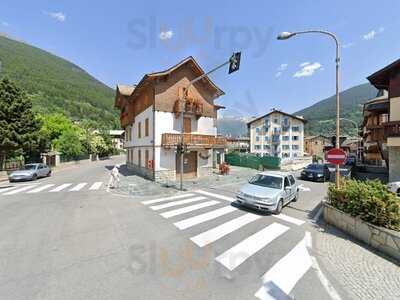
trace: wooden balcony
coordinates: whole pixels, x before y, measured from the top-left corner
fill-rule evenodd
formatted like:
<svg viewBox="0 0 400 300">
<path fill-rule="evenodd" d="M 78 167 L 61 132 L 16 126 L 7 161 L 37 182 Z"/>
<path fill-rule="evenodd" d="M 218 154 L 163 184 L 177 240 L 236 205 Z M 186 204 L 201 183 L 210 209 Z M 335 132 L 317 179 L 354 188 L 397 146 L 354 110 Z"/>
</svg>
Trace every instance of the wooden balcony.
<svg viewBox="0 0 400 300">
<path fill-rule="evenodd" d="M 225 148 L 227 145 L 227 141 L 225 137 L 214 136 L 210 135 L 190 134 L 184 134 L 183 140 L 184 144 L 190 147 L 213 148 Z M 167 148 L 172 147 L 176 147 L 180 142 L 180 134 L 170 133 L 163 133 L 162 136 L 162 146 Z"/>
<path fill-rule="evenodd" d="M 183 112 L 187 114 L 192 114 L 196 116 L 197 117 L 199 117 L 204 113 L 203 104 L 196 100 L 190 99 L 185 100 L 181 100 L 177 99 L 174 105 L 174 112 L 178 117 L 181 112 Z"/>
<path fill-rule="evenodd" d="M 383 123 L 385 135 L 386 139 L 388 137 L 400 137 L 400 121 L 393 121 L 389 122 Z"/>
<path fill-rule="evenodd" d="M 367 132 L 368 130 L 367 136 L 369 136 L 369 141 L 374 142 L 384 142 L 386 138 L 385 137 L 385 129 L 383 125 L 368 125 L 366 126 Z"/>
</svg>

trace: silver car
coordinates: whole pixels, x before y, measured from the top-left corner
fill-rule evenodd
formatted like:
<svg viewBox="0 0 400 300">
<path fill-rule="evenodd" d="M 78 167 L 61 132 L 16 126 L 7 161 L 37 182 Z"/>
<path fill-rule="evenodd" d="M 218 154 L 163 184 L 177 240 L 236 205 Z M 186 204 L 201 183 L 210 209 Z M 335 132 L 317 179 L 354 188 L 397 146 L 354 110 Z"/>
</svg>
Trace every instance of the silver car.
<svg viewBox="0 0 400 300">
<path fill-rule="evenodd" d="M 28 164 L 24 165 L 22 169 L 14 171 L 11 172 L 8 176 L 10 182 L 19 181 L 32 180 L 36 180 L 37 178 L 50 176 L 51 174 L 51 170 L 47 165 L 40 163 L 31 163 L 33 164 Z"/>
<path fill-rule="evenodd" d="M 299 196 L 299 189 L 295 178 L 292 174 L 284 172 L 277 172 L 269 171 L 267 172 L 263 172 L 256 175 L 245 185 L 241 187 L 239 192 L 236 198 L 238 203 L 262 210 L 267 210 L 279 215 L 283 207 L 291 201 L 296 202 Z"/>
</svg>

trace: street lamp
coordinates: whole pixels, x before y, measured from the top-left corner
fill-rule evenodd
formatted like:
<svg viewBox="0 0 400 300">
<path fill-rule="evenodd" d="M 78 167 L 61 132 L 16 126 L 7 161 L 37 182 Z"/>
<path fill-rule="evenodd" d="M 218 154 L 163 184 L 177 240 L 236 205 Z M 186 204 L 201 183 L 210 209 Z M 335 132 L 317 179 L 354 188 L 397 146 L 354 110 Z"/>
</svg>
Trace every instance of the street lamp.
<svg viewBox="0 0 400 300">
<path fill-rule="evenodd" d="M 340 107 L 339 84 L 339 76 L 340 58 L 340 54 L 339 52 L 340 48 L 340 44 L 335 34 L 327 31 L 321 30 L 306 30 L 308 31 L 290 32 L 284 32 L 280 33 L 277 37 L 278 40 L 286 40 L 296 35 L 303 34 L 313 33 L 317 33 L 327 35 L 332 38 L 335 42 L 336 46 L 336 61 L 335 59 L 336 67 L 336 149 L 340 149 L 339 139 L 340 135 Z M 340 177 L 339 165 L 336 165 L 336 187 L 339 188 L 340 186 L 339 175 Z"/>
</svg>

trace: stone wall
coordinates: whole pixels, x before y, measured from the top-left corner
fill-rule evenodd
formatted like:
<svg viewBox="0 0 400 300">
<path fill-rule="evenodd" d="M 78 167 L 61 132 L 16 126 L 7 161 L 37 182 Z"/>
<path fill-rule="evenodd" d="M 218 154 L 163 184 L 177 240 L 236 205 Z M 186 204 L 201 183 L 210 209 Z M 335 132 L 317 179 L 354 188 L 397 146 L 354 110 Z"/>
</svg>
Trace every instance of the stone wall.
<svg viewBox="0 0 400 300">
<path fill-rule="evenodd" d="M 163 170 L 159 171 L 155 171 L 154 178 L 154 179 L 156 182 L 168 184 L 168 183 L 176 180 L 176 174 L 175 170 Z"/>
<path fill-rule="evenodd" d="M 133 173 L 148 179 L 154 180 L 153 171 L 154 170 L 146 168 L 138 166 L 138 165 L 130 163 L 131 164 L 127 164 L 127 169 L 133 172 Z"/>
<path fill-rule="evenodd" d="M 213 172 L 213 168 L 209 166 L 204 166 L 206 167 L 198 167 L 198 177 L 209 176 L 211 176 Z"/>
<path fill-rule="evenodd" d="M 400 232 L 395 231 L 373 225 L 369 223 L 353 217 L 325 203 L 324 206 L 324 219 L 327 223 L 335 226 L 359 240 L 365 243 L 373 248 L 394 258 L 400 262 Z"/>
<path fill-rule="evenodd" d="M 388 146 L 389 158 L 389 182 L 398 181 L 400 181 L 400 147 L 396 146 L 390 146 L 389 148 Z"/>
</svg>

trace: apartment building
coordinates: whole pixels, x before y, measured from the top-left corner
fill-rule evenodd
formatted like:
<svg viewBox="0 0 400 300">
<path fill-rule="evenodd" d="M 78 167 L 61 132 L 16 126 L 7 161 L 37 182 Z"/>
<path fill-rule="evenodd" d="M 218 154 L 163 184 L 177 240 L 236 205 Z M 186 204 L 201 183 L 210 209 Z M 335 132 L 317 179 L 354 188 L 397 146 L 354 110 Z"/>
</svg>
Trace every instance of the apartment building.
<svg viewBox="0 0 400 300">
<path fill-rule="evenodd" d="M 185 97 L 183 91 L 193 79 L 205 73 L 191 56 L 167 70 L 146 74 L 136 86 L 117 85 L 115 106 L 121 110 L 120 117 L 121 127 L 125 129 L 125 147 L 127 151 L 126 165 L 137 174 L 156 181 L 175 180 L 180 173 L 180 155 L 177 150 L 181 140 L 180 133 L 184 131 L 183 138 L 185 151 L 183 162 L 183 175 L 186 179 L 210 174 L 215 166 L 216 157 L 222 157 L 226 146 L 226 139 L 217 135 L 217 111 L 223 107 L 213 103 L 215 99 L 224 94 L 207 76 L 190 87 Z"/>
<path fill-rule="evenodd" d="M 329 138 L 323 135 L 317 135 L 315 136 L 309 136 L 304 138 L 304 150 L 305 154 L 322 158 L 324 158 L 324 148 L 327 146 L 331 145 L 331 142 Z"/>
<path fill-rule="evenodd" d="M 387 156 L 382 151 L 385 161 L 386 159 L 389 172 L 389 181 L 400 181 L 400 59 L 376 72 L 367 78 L 377 89 L 388 91 L 387 97 L 389 106 L 387 111 L 384 110 L 384 106 L 382 112 L 375 111 L 380 121 L 374 126 L 368 126 L 368 136 L 371 141 L 376 140 L 386 145 Z M 381 106 L 382 106 L 382 103 L 376 103 Z"/>
<path fill-rule="evenodd" d="M 302 117 L 293 115 L 274 109 L 269 113 L 257 118 L 247 124 L 250 134 L 250 152 L 262 156 L 274 156 L 283 159 L 292 159 L 298 157 L 302 157 L 304 154 L 304 125 L 306 121 Z"/>
</svg>

